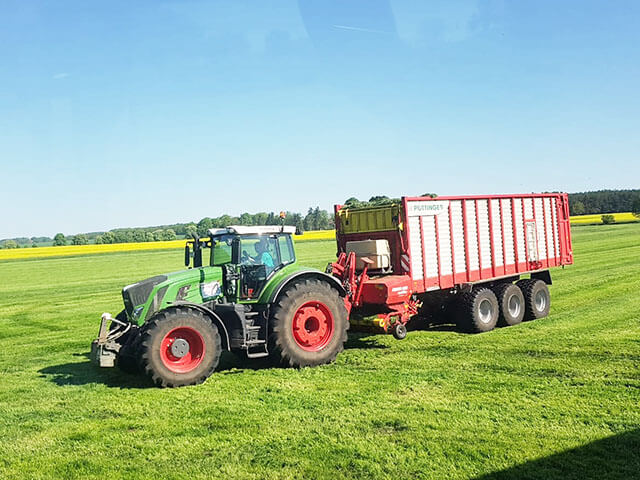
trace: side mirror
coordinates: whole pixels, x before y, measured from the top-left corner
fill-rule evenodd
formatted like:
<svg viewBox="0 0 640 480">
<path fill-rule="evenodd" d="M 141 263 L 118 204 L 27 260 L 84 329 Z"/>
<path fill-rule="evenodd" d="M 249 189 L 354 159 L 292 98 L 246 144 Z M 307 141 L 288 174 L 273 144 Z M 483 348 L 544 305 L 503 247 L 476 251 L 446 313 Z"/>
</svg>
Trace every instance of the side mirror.
<svg viewBox="0 0 640 480">
<path fill-rule="evenodd" d="M 193 268 L 197 268 L 202 266 L 202 245 L 197 235 L 195 235 L 194 243 L 193 262 Z"/>
<path fill-rule="evenodd" d="M 188 267 L 190 266 L 190 259 L 191 255 L 190 252 L 190 248 L 188 244 L 186 245 L 185 246 L 185 266 Z"/>
</svg>

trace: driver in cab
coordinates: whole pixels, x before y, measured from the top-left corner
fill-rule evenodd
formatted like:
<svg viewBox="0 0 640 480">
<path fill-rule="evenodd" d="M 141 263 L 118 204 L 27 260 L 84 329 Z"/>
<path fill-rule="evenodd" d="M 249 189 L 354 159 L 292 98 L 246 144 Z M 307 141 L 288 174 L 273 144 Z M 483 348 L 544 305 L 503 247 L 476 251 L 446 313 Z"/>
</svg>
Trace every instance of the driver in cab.
<svg viewBox="0 0 640 480">
<path fill-rule="evenodd" d="M 267 270 L 267 274 L 275 268 L 274 261 L 268 247 L 268 240 L 266 237 L 262 237 L 254 246 L 256 252 L 256 256 L 246 256 L 244 260 L 249 262 L 249 263 L 266 265 Z"/>
<path fill-rule="evenodd" d="M 256 243 L 255 248 L 257 255 L 254 259 L 258 264 L 262 264 L 266 266 L 268 271 L 272 270 L 275 267 L 272 255 L 269 251 L 268 246 L 268 240 L 265 236 Z"/>
</svg>

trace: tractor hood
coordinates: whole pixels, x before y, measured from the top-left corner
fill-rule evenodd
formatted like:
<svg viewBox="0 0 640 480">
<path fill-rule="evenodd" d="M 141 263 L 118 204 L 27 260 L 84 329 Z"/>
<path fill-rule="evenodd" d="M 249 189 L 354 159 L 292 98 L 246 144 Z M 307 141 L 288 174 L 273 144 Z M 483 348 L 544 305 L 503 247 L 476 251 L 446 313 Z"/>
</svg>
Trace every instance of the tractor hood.
<svg viewBox="0 0 640 480">
<path fill-rule="evenodd" d="M 123 288 L 122 294 L 125 310 L 130 321 L 137 324 L 141 324 L 155 312 L 175 302 L 185 302 L 202 303 L 206 301 L 213 300 L 221 295 L 222 273 L 220 267 L 203 267 L 169 273 L 152 277 Z"/>
<path fill-rule="evenodd" d="M 144 305 L 147 301 L 151 293 L 156 285 L 163 283 L 168 279 L 168 275 L 159 275 L 144 280 L 140 282 L 124 287 L 122 293 L 125 309 L 130 318 L 136 307 Z"/>
</svg>

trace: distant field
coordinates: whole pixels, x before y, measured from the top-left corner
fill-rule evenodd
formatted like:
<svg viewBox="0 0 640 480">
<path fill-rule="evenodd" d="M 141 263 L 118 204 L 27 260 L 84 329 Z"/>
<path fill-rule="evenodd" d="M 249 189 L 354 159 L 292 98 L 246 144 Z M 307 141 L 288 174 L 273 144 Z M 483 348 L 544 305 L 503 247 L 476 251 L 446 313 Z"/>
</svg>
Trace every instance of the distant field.
<svg viewBox="0 0 640 480">
<path fill-rule="evenodd" d="M 602 214 L 592 214 L 588 215 L 573 216 L 569 218 L 572 225 L 585 225 L 602 224 Z M 640 220 L 639 218 L 635 216 L 630 212 L 626 212 L 624 213 L 614 213 L 609 215 L 613 215 L 616 223 L 624 223 L 639 222 Z"/>
<path fill-rule="evenodd" d="M 150 250 L 163 250 L 177 248 L 184 248 L 185 239 L 180 240 L 136 243 L 130 243 L 72 246 L 73 245 L 59 247 L 47 246 L 36 248 L 0 249 L 0 261 L 7 259 L 40 258 L 63 256 L 71 256 L 104 253 Z M 306 231 L 302 235 L 293 237 L 296 242 L 327 240 L 335 240 L 335 230 Z M 575 225 L 590 225 L 601 224 L 601 214 L 570 216 L 570 224 Z M 640 221 L 631 212 L 613 214 L 616 223 L 630 223 Z"/>
<path fill-rule="evenodd" d="M 132 243 L 78 245 L 77 246 L 71 245 L 65 246 L 32 248 L 4 249 L 0 250 L 0 260 L 13 259 L 42 258 L 64 256 L 73 256 L 106 253 L 152 250 L 162 250 L 184 248 L 186 240 L 182 240 L 150 242 Z M 335 239 L 335 230 L 306 231 L 301 235 L 294 236 L 295 242 L 300 242 L 324 240 L 330 240 Z"/>
<path fill-rule="evenodd" d="M 554 270 L 550 317 L 479 335 L 465 335 L 446 327 L 411 332 L 403 342 L 386 335 L 351 334 L 347 347 L 335 364 L 302 370 L 247 366 L 230 354 L 224 356 L 218 372 L 202 385 L 172 390 L 151 389 L 145 379 L 91 366 L 86 356 L 102 312 L 122 309 L 121 287 L 146 277 L 182 268 L 182 252 L 157 250 L 28 260 L 6 260 L 0 263 L 0 365 L 0 478 L 10 480 L 30 478 L 99 479 L 340 479 L 344 478 L 427 479 L 639 479 L 640 455 L 640 224 L 575 227 L 573 239 L 576 265 Z M 334 241 L 300 242 L 297 253 L 303 264 L 322 269 L 335 255 Z"/>
</svg>

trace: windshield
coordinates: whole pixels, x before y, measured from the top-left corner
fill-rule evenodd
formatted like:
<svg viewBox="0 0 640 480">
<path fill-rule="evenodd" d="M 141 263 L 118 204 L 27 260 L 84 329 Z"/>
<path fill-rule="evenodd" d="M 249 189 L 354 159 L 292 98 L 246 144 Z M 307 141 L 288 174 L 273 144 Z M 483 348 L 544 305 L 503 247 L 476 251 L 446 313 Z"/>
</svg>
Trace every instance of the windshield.
<svg viewBox="0 0 640 480">
<path fill-rule="evenodd" d="M 233 235 L 224 235 L 211 238 L 211 249 L 210 266 L 219 266 L 232 262 L 233 256 L 233 243 L 235 236 Z"/>
<path fill-rule="evenodd" d="M 230 263 L 235 263 L 233 259 L 238 258 L 241 265 L 265 265 L 268 273 L 281 265 L 295 262 L 295 255 L 290 235 L 257 235 L 223 235 L 212 238 L 210 265 L 218 266 Z"/>
<path fill-rule="evenodd" d="M 244 265 L 265 265 L 268 273 L 281 263 L 276 243 L 276 236 L 254 235 L 249 236 L 243 236 L 241 239 L 241 263 Z"/>
</svg>

